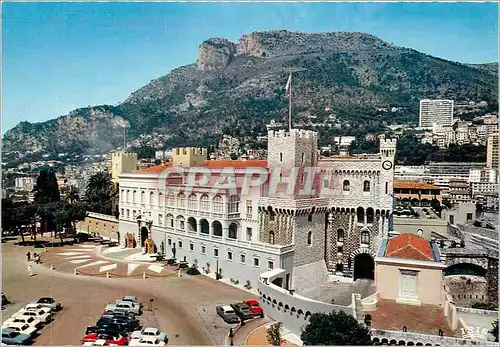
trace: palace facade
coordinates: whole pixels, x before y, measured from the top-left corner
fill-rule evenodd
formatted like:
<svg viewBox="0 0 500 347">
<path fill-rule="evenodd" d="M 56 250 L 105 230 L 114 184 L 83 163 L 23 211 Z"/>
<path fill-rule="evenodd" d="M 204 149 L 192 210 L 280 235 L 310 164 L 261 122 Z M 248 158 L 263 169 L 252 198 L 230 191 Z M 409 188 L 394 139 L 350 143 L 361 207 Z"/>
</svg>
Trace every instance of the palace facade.
<svg viewBox="0 0 500 347">
<path fill-rule="evenodd" d="M 393 203 L 393 173 L 396 141 L 381 138 L 379 153 L 370 155 L 351 155 L 344 149 L 342 155 L 326 158 L 318 158 L 317 132 L 293 129 L 268 132 L 268 160 L 207 160 L 207 150 L 196 148 L 174 148 L 172 162 L 120 175 L 120 210 L 119 227 L 121 235 L 133 235 L 139 248 L 149 238 L 153 240 L 157 250 L 165 252 L 166 256 L 188 261 L 207 273 L 218 273 L 255 287 L 261 273 L 271 270 L 276 274 L 274 283 L 284 288 L 299 290 L 308 288 L 326 280 L 329 273 L 353 278 L 374 278 L 374 259 L 382 239 L 387 237 L 390 229 Z"/>
</svg>

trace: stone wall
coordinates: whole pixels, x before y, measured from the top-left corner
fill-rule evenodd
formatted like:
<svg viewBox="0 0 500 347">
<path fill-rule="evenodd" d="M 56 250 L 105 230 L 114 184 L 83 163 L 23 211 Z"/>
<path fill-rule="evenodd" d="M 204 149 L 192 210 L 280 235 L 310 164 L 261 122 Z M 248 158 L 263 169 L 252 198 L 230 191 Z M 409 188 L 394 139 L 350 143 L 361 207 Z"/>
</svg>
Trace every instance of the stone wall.
<svg viewBox="0 0 500 347">
<path fill-rule="evenodd" d="M 119 239 L 123 239 L 124 235 L 120 236 L 119 233 L 119 229 L 118 225 L 119 221 L 113 216 L 106 215 L 89 212 L 87 218 L 83 221 L 77 223 L 77 230 L 81 232 L 98 235 L 104 237 L 113 239 L 119 242 Z"/>
<path fill-rule="evenodd" d="M 498 275 L 499 271 L 498 266 L 498 259 L 494 258 L 488 258 L 488 268 L 486 273 L 487 289 L 488 298 L 489 302 L 498 303 L 499 290 L 498 287 Z"/>
<path fill-rule="evenodd" d="M 328 278 L 328 271 L 324 260 L 318 260 L 318 261 L 303 265 L 299 266 L 294 266 L 293 270 L 292 285 L 292 289 L 295 289 L 297 291 L 303 291 L 317 286 L 322 284 L 326 282 Z"/>
<path fill-rule="evenodd" d="M 295 252 L 294 261 L 294 266 L 300 266 L 317 262 L 321 260 L 324 262 L 325 246 L 325 213 L 314 213 L 310 215 L 300 215 L 295 217 L 294 240 L 294 248 Z"/>
<path fill-rule="evenodd" d="M 478 276 L 449 276 L 444 279 L 449 293 L 452 297 L 454 303 L 459 306 L 464 307 L 471 307 L 473 303 L 482 302 L 488 302 L 487 284 L 486 279 Z"/>
</svg>

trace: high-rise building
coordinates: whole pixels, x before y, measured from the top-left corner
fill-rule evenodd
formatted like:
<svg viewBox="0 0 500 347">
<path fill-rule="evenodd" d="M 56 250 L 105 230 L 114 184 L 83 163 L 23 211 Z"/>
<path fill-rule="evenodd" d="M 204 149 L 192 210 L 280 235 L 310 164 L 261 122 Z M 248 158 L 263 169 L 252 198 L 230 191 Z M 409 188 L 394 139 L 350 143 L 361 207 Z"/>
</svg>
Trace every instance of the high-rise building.
<svg viewBox="0 0 500 347">
<path fill-rule="evenodd" d="M 453 107 L 454 103 L 453 100 L 436 100 L 424 99 L 420 100 L 419 123 L 419 127 L 432 129 L 434 124 L 445 126 L 451 126 L 453 123 Z"/>
<path fill-rule="evenodd" d="M 499 167 L 499 134 L 498 132 L 488 136 L 487 141 L 487 162 L 486 164 L 487 168 L 498 169 Z"/>
</svg>

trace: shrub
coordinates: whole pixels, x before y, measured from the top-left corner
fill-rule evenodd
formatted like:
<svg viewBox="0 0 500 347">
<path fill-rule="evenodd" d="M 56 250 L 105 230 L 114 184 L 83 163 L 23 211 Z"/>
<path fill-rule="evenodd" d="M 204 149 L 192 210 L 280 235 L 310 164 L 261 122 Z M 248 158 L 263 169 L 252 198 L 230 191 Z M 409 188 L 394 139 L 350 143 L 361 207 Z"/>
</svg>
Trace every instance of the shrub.
<svg viewBox="0 0 500 347">
<path fill-rule="evenodd" d="M 185 272 L 189 275 L 199 275 L 200 273 L 198 269 L 195 267 L 193 266 L 191 267 Z"/>
<path fill-rule="evenodd" d="M 494 304 L 496 303 L 476 302 L 471 305 L 471 307 L 475 309 L 490 310 L 498 311 L 498 305 Z"/>
<path fill-rule="evenodd" d="M 89 234 L 80 232 L 76 234 L 75 238 L 79 240 L 79 242 L 84 242 L 88 241 L 89 237 Z"/>
</svg>

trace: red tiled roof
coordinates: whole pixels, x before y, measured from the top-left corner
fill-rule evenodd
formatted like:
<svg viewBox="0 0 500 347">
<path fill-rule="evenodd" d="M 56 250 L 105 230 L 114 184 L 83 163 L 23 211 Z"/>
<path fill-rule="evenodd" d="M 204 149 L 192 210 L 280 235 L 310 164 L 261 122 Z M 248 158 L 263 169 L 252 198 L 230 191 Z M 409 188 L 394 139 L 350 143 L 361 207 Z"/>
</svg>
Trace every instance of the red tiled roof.
<svg viewBox="0 0 500 347">
<path fill-rule="evenodd" d="M 409 234 L 403 234 L 388 240 L 387 248 L 385 254 L 386 257 L 394 257 L 410 259 L 415 260 L 426 260 L 435 261 L 430 242 L 416 235 L 408 233 Z"/>
<path fill-rule="evenodd" d="M 260 167 L 267 168 L 267 160 L 207 160 L 203 162 L 202 166 L 213 168 L 221 168 L 230 167 L 237 168 Z"/>
<path fill-rule="evenodd" d="M 406 189 L 432 189 L 441 190 L 441 188 L 437 186 L 431 184 L 415 181 L 409 181 L 402 180 L 398 181 L 394 181 L 393 186 L 393 188 Z"/>
<path fill-rule="evenodd" d="M 159 173 L 166 169 L 168 167 L 172 166 L 172 162 L 168 162 L 163 164 L 145 168 L 133 171 L 133 173 Z"/>
</svg>

